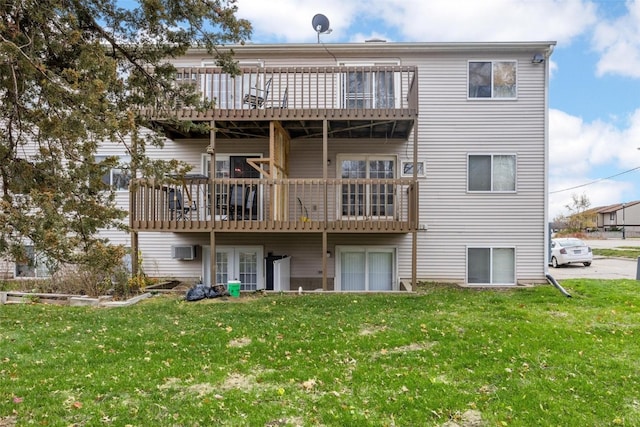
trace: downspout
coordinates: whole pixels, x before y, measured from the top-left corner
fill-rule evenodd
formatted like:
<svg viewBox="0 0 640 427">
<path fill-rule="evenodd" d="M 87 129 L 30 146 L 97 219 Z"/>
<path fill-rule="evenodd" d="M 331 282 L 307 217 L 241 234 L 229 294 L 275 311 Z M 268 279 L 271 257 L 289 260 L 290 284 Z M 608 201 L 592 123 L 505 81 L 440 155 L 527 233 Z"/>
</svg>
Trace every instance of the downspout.
<svg viewBox="0 0 640 427">
<path fill-rule="evenodd" d="M 563 295 L 567 297 L 571 297 L 571 295 L 554 279 L 550 274 L 546 274 L 547 281 L 558 289 Z"/>
<path fill-rule="evenodd" d="M 544 120 L 544 187 L 545 191 L 544 198 L 545 199 L 543 212 L 544 216 L 543 228 L 544 238 L 544 264 L 545 276 L 548 282 L 558 289 L 565 297 L 572 297 L 549 273 L 549 260 L 550 234 L 548 225 L 549 203 L 548 171 L 549 151 L 549 122 L 548 118 L 549 110 L 548 99 L 549 77 L 549 59 L 553 51 L 553 45 L 551 45 L 547 53 L 545 60 L 544 104 L 545 103 L 544 109 L 545 113 Z"/>
<path fill-rule="evenodd" d="M 411 225 L 412 229 L 412 248 L 411 283 L 412 289 L 417 289 L 417 242 L 420 219 L 419 204 L 420 206 L 420 196 L 417 175 L 418 170 L 417 166 L 418 146 L 419 103 L 420 97 L 419 92 L 418 71 L 416 67 L 413 84 L 417 85 L 414 99 L 415 117 L 413 132 L 413 191 L 413 196 L 410 202 L 414 205 L 411 213 L 413 220 Z"/>
<path fill-rule="evenodd" d="M 544 196 L 543 219 L 542 227 L 544 239 L 544 271 L 548 280 L 549 274 L 549 260 L 550 236 L 548 224 L 549 220 L 549 180 L 548 176 L 549 172 L 549 117 L 548 119 L 549 111 L 549 59 L 553 51 L 553 45 L 550 45 L 544 61 L 545 72 L 544 79 L 544 151 Z"/>
</svg>

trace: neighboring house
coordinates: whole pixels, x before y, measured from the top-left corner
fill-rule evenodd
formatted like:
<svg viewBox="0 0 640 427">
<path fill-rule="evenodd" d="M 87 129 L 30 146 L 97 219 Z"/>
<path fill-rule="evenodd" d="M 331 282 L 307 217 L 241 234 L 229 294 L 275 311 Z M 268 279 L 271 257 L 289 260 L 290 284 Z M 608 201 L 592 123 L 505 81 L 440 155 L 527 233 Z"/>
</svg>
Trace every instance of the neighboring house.
<svg viewBox="0 0 640 427">
<path fill-rule="evenodd" d="M 158 125 L 164 126 L 170 138 L 162 149 L 147 152 L 157 158 L 180 159 L 193 165 L 193 174 L 179 182 L 132 178 L 127 192 L 121 172 L 115 169 L 108 179 L 121 187 L 118 202 L 130 212 L 132 256 L 140 255 L 146 275 L 212 283 L 240 280 L 242 290 L 290 290 L 385 291 L 410 289 L 417 280 L 438 281 L 487 286 L 544 282 L 547 267 L 548 60 L 555 42 L 471 43 L 374 43 L 241 45 L 233 48 L 242 71 L 235 79 L 223 73 L 205 51 L 194 50 L 174 61 L 179 70 L 177 84 L 192 84 L 216 107 L 204 112 L 176 107 L 170 118 L 211 124 L 211 133 L 184 133 L 171 124 L 166 111 L 142 110 Z M 116 145 L 105 144 L 100 155 L 124 155 Z M 128 244 L 129 235 L 106 233 L 112 241 Z"/>
<path fill-rule="evenodd" d="M 614 205 L 603 206 L 592 209 L 593 212 L 595 212 L 596 222 L 596 227 L 598 230 L 607 231 L 618 228 L 618 224 L 621 219 L 618 215 L 618 211 L 622 209 L 622 204 L 612 204 Z"/>
<path fill-rule="evenodd" d="M 596 208 L 597 216 L 597 228 L 601 231 L 622 230 L 623 228 L 627 232 L 635 234 L 640 232 L 640 201 L 631 201 L 633 202 L 620 203 L 612 205 Z"/>
</svg>

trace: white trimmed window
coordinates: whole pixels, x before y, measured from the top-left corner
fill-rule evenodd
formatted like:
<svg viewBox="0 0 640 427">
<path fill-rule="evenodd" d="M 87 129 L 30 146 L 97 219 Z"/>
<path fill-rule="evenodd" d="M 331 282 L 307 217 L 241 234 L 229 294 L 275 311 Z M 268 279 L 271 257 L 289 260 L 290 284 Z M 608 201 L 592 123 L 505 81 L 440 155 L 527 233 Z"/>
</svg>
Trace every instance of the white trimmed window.
<svg viewBox="0 0 640 427">
<path fill-rule="evenodd" d="M 30 245 L 25 245 L 24 247 L 26 258 L 15 262 L 15 278 L 40 278 L 49 277 L 50 273 L 48 268 L 46 265 L 44 256 L 40 255 L 35 252 L 34 246 Z"/>
<path fill-rule="evenodd" d="M 511 154 L 470 154 L 468 157 L 468 192 L 516 192 L 516 156 Z"/>
<path fill-rule="evenodd" d="M 467 284 L 515 285 L 515 248 L 467 247 Z"/>
<path fill-rule="evenodd" d="M 468 61 L 468 98 L 499 99 L 515 99 L 517 95 L 516 75 L 517 65 L 517 61 Z"/>
<path fill-rule="evenodd" d="M 131 179 L 130 162 L 130 156 L 123 156 L 119 158 L 117 167 L 111 169 L 103 176 L 102 181 L 116 191 L 128 191 L 129 183 Z M 111 156 L 95 156 L 95 162 L 101 162 Z"/>
<path fill-rule="evenodd" d="M 414 165 L 413 160 L 402 160 L 401 163 L 401 176 L 406 177 L 413 177 L 413 173 Z M 425 177 L 426 171 L 426 161 L 419 161 L 416 163 L 417 169 L 417 174 L 416 172 L 417 177 Z"/>
</svg>

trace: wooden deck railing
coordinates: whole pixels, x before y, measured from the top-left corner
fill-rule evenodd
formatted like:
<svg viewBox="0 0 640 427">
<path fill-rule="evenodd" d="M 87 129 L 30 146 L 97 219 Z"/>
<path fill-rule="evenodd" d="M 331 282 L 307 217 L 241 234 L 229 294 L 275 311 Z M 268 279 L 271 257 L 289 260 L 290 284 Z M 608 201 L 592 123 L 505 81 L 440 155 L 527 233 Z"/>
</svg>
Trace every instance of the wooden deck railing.
<svg viewBox="0 0 640 427">
<path fill-rule="evenodd" d="M 356 67 L 334 66 L 323 67 L 242 68 L 239 75 L 233 77 L 214 67 L 177 68 L 176 85 L 191 85 L 200 97 L 201 109 L 185 108 L 181 105 L 163 106 L 141 106 L 147 115 L 173 115 L 193 117 L 206 116 L 235 119 L 277 116 L 293 117 L 306 116 L 323 116 L 329 114 L 343 114 L 347 117 L 369 116 L 372 112 L 383 117 L 405 117 L 418 114 L 418 91 L 416 66 L 360 66 Z"/>
<path fill-rule="evenodd" d="M 299 231 L 390 232 L 409 232 L 416 228 L 418 184 L 410 179 L 281 179 L 277 180 L 255 179 L 230 179 L 216 180 L 212 186 L 206 177 L 181 181 L 163 182 L 150 179 L 133 180 L 130 189 L 130 219 L 132 229 L 154 231 L 272 231 L 276 232 Z"/>
</svg>

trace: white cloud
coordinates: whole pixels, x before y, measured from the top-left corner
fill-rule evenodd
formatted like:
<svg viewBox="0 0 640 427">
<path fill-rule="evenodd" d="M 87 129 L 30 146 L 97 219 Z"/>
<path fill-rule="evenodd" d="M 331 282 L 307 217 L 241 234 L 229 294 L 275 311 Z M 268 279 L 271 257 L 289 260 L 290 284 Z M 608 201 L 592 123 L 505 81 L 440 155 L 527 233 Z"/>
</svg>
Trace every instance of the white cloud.
<svg viewBox="0 0 640 427">
<path fill-rule="evenodd" d="M 592 44 L 601 57 L 597 65 L 597 75 L 602 76 L 609 73 L 636 78 L 640 78 L 640 0 L 631 0 L 626 3 L 628 13 L 613 20 L 603 21 L 596 26 Z"/>
<path fill-rule="evenodd" d="M 640 107 L 631 114 L 628 121 L 629 125 L 627 129 L 624 130 L 622 134 L 620 147 L 621 149 L 620 162 L 622 166 L 629 168 L 640 166 Z"/>
<path fill-rule="evenodd" d="M 549 115 L 549 123 L 550 145 L 549 149 L 550 167 L 550 173 L 552 176 L 559 175 L 565 175 L 574 176 L 577 174 L 581 175 L 588 171 L 590 166 L 587 160 L 590 148 L 590 144 L 585 139 L 583 120 L 578 117 L 572 116 L 567 113 L 557 110 L 550 110 Z"/>
<path fill-rule="evenodd" d="M 557 63 L 551 58 L 549 61 L 549 73 L 551 80 L 555 76 L 559 69 L 559 67 Z"/>
<path fill-rule="evenodd" d="M 611 124 L 598 120 L 589 123 L 585 122 L 580 118 L 552 108 L 549 113 L 550 153 L 550 175 L 568 175 L 583 174 L 595 167 L 606 165 L 616 165 L 616 170 L 622 170 L 640 166 L 640 135 L 640 108 L 631 114 L 625 124 L 625 128 L 621 129 Z"/>
<path fill-rule="evenodd" d="M 558 40 L 565 43 L 583 32 L 596 18 L 594 5 L 590 1 L 576 0 L 545 0 L 531 1 L 509 0 L 485 0 L 481 2 L 474 0 L 429 0 L 393 0 L 378 3 L 382 10 L 381 16 L 409 39 L 435 41 L 510 41 L 533 40 Z"/>
<path fill-rule="evenodd" d="M 311 42 L 316 39 L 316 34 L 311 27 L 311 19 L 317 13 L 322 13 L 329 17 L 333 33 L 326 38 L 326 42 L 338 42 L 351 41 L 353 33 L 361 33 L 364 39 L 375 37 L 400 41 L 488 41 L 557 40 L 561 43 L 568 43 L 596 21 L 596 9 L 593 3 L 587 0 L 541 0 L 533 1 L 511 0 L 432 0 L 327 0 L 321 3 L 316 0 L 238 0 L 239 16 L 250 20 L 254 27 L 254 41 Z"/>
<path fill-rule="evenodd" d="M 640 166 L 640 126 L 640 108 L 631 114 L 624 129 L 620 129 L 611 124 L 601 121 L 585 122 L 580 118 L 552 108 L 549 115 L 550 151 L 549 155 L 550 219 L 562 213 L 567 213 L 565 206 L 570 203 L 572 194 L 585 194 L 591 202 L 591 207 L 602 206 L 617 203 L 633 198 L 632 194 L 636 188 L 640 171 L 634 171 L 614 176 Z M 595 170 L 606 171 L 604 176 L 593 175 Z"/>
<path fill-rule="evenodd" d="M 551 109 L 549 113 L 550 143 L 550 168 L 551 174 L 568 174 L 572 175 L 585 173 L 594 166 L 601 165 L 615 160 L 617 151 L 612 148 L 620 142 L 621 132 L 612 125 L 598 120 L 591 123 L 586 123 L 580 118 L 558 110 Z"/>
<path fill-rule="evenodd" d="M 627 200 L 624 194 L 633 190 L 633 183 L 628 181 L 616 181 L 604 180 L 588 186 L 574 189 L 566 192 L 550 194 L 549 199 L 549 220 L 551 221 L 560 215 L 567 215 L 570 213 L 566 206 L 572 206 L 572 195 L 586 195 L 590 203 L 590 208 L 605 206 L 618 203 Z M 559 181 L 555 182 L 564 188 L 569 188 L 586 183 L 577 179 L 569 179 Z"/>
<path fill-rule="evenodd" d="M 284 42 L 293 43 L 312 42 L 317 39 L 317 34 L 311 24 L 313 16 L 319 13 L 326 15 L 329 19 L 334 34 L 340 33 L 346 37 L 351 21 L 360 9 L 365 7 L 357 1 L 326 0 L 322 2 L 307 0 L 238 0 L 238 16 L 249 20 L 254 28 L 253 41 L 257 43 L 267 42 Z"/>
</svg>

